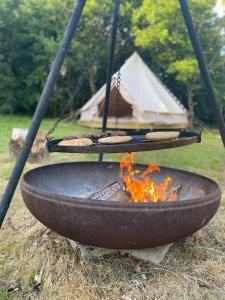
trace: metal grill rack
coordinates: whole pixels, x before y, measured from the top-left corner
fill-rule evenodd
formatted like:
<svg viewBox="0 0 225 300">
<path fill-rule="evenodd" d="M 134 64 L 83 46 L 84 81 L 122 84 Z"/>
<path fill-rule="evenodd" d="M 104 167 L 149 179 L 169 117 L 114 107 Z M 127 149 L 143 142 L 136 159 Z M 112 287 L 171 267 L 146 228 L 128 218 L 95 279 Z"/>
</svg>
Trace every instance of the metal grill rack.
<svg viewBox="0 0 225 300">
<path fill-rule="evenodd" d="M 134 132 L 130 132 L 129 136 L 132 136 L 132 141 L 128 143 L 118 144 L 114 144 L 104 145 L 99 143 L 97 139 L 93 139 L 93 145 L 89 146 L 63 146 L 57 145 L 64 139 L 48 140 L 48 148 L 49 152 L 57 152 L 80 153 L 116 153 L 131 152 L 135 152 L 165 149 L 179 147 L 201 142 L 201 135 L 202 134 L 188 131 L 181 131 L 179 137 L 175 139 L 168 141 L 150 142 L 145 139 L 145 131 L 138 132 L 138 134 Z"/>
</svg>

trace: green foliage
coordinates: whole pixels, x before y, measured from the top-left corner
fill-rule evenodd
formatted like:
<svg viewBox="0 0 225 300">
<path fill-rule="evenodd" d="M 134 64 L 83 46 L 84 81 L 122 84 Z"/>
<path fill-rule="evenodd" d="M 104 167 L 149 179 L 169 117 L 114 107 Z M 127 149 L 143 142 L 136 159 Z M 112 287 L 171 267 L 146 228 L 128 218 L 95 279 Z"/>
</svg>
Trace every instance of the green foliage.
<svg viewBox="0 0 225 300">
<path fill-rule="evenodd" d="M 169 73 L 176 74 L 176 78 L 178 81 L 182 81 L 185 82 L 189 80 L 192 80 L 193 76 L 197 76 L 198 74 L 198 68 L 196 60 L 194 58 L 188 57 L 190 58 L 185 58 L 181 60 L 177 60 L 173 62 L 172 61 L 167 69 L 168 74 Z"/>
<path fill-rule="evenodd" d="M 35 108 L 45 81 L 71 14 L 75 2 L 71 0 L 42 0 L 38 1 L 34 0 L 2 0 L 0 6 L 0 67 L 1 71 L 0 92 L 0 112 L 15 112 L 32 113 Z M 81 106 L 91 95 L 91 81 L 94 90 L 104 83 L 107 57 L 108 44 L 111 28 L 110 24 L 111 20 L 113 6 L 113 2 L 109 0 L 89 0 L 87 3 L 77 31 L 71 45 L 68 56 L 64 64 L 54 93 L 50 101 L 49 114 L 54 115 L 58 114 L 66 100 L 72 95 L 78 79 L 83 70 L 88 63 L 94 52 L 98 51 L 95 63 L 81 91 L 74 100 L 70 109 L 75 109 Z M 119 64 L 123 61 L 129 53 L 127 49 L 123 51 L 124 46 L 127 43 L 121 42 L 125 36 L 120 35 L 120 42 L 116 54 L 120 53 L 118 49 L 122 49 L 122 59 L 118 58 Z M 129 8 L 122 14 L 125 19 L 127 14 L 131 21 L 132 14 L 130 11 L 133 6 L 129 6 Z M 126 22 L 129 26 L 131 29 L 131 22 Z"/>
<path fill-rule="evenodd" d="M 45 82 L 66 26 L 74 6 L 74 0 L 0 0 L 0 112 L 7 113 L 33 113 Z M 122 1 L 120 12 L 122 19 L 119 26 L 118 39 L 115 58 L 114 72 L 134 50 L 134 43 L 145 60 L 178 97 L 186 103 L 189 89 L 198 102 L 196 109 L 199 116 L 204 116 L 208 115 L 204 91 L 199 76 L 198 69 L 187 34 L 179 6 L 178 1 L 168 0 L 135 0 L 131 1 Z M 77 109 L 104 83 L 106 74 L 106 66 L 110 36 L 113 1 L 107 0 L 88 0 L 77 31 L 71 45 L 68 56 L 64 63 L 61 73 L 54 92 L 50 100 L 48 114 L 56 116 L 68 98 L 72 98 L 71 110 Z M 221 47 L 225 44 L 224 35 L 220 34 L 225 24 L 224 18 L 220 20 L 214 16 L 212 9 L 215 1 L 198 0 L 189 0 L 194 20 L 201 38 L 202 45 L 212 74 L 221 103 L 225 106 L 225 88 L 221 78 L 224 73 L 225 60 L 219 55 Z M 95 52 L 97 52 L 97 56 L 80 93 L 74 99 L 74 89 L 81 74 Z"/>
<path fill-rule="evenodd" d="M 3 76 L 3 82 L 1 79 L 1 85 L 0 103 L 1 107 L 10 107 L 10 112 L 17 111 L 31 112 L 36 105 L 40 94 L 41 89 L 48 73 L 51 63 L 61 37 L 61 25 L 68 12 L 64 1 L 49 1 L 21 0 L 15 1 L 11 0 L 9 1 L 2 1 L 2 6 L 0 19 L 2 20 L 0 42 L 1 52 L 1 64 L 7 65 L 4 69 L 7 77 Z"/>
<path fill-rule="evenodd" d="M 154 57 L 153 63 L 156 70 L 161 71 L 171 77 L 172 75 L 172 81 L 168 83 L 173 91 L 174 89 L 174 84 L 181 85 L 183 96 L 192 95 L 198 100 L 198 105 L 199 115 L 201 110 L 205 108 L 206 104 L 205 98 L 201 103 L 201 96 L 204 90 L 200 80 L 198 66 L 194 56 L 191 44 L 188 38 L 187 32 L 179 6 L 178 1 L 169 0 L 144 0 L 140 8 L 135 11 L 133 17 L 133 27 L 135 35 L 135 43 L 147 52 L 149 56 Z M 193 19 L 195 23 L 207 61 L 209 62 L 214 56 L 221 61 L 220 53 L 218 52 L 225 43 L 224 35 L 221 33 L 224 26 L 224 19 L 216 17 L 213 11 L 215 1 L 201 0 L 203 1 L 190 0 L 189 3 Z M 216 64 L 211 64 L 210 68 L 215 84 L 222 75 L 221 71 Z M 217 86 L 217 90 L 220 90 L 220 96 L 221 104 L 225 104 L 221 96 L 224 95 L 225 90 Z"/>
</svg>

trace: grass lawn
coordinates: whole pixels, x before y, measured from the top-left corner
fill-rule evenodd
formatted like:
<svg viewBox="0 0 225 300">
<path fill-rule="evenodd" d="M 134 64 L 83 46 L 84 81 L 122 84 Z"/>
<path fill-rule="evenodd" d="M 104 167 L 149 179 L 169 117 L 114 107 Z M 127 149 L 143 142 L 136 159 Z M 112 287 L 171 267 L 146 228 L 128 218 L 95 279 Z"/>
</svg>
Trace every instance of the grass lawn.
<svg viewBox="0 0 225 300">
<path fill-rule="evenodd" d="M 10 209 L 0 233 L 0 299 L 82 299 L 86 300 L 105 299 L 115 300 L 168 299 L 225 299 L 225 215 L 224 198 L 220 208 L 214 219 L 206 226 L 194 235 L 181 242 L 174 244 L 167 256 L 161 265 L 157 267 L 149 263 L 142 263 L 140 272 L 136 272 L 127 259 L 118 256 L 86 261 L 79 259 L 79 255 L 70 247 L 66 239 L 52 232 L 46 231 L 45 227 L 35 220 L 27 210 L 17 189 Z M 202 143 L 175 149 L 138 153 L 136 157 L 137 162 L 148 163 L 153 162 L 163 165 L 193 171 L 210 177 L 218 182 L 223 190 L 224 149 L 217 131 L 202 133 Z M 27 128 L 31 121 L 29 117 L 15 116 L 0 116 L 0 195 L 4 191 L 14 163 L 8 152 L 8 144 L 13 127 Z M 43 161 L 33 164 L 27 163 L 25 170 L 31 169 L 40 165 L 68 161 L 96 160 L 98 155 L 53 153 Z M 71 124 L 62 123 L 57 130 L 56 136 L 69 135 L 82 132 L 90 132 L 90 129 Z M 34 290 L 35 275 L 42 273 L 40 290 Z M 52 126 L 53 120 L 47 119 L 42 122 L 42 129 L 47 130 Z M 120 155 L 105 155 L 106 160 L 118 160 Z M 19 291 L 7 292 L 8 288 L 16 286 L 20 285 Z"/>
</svg>

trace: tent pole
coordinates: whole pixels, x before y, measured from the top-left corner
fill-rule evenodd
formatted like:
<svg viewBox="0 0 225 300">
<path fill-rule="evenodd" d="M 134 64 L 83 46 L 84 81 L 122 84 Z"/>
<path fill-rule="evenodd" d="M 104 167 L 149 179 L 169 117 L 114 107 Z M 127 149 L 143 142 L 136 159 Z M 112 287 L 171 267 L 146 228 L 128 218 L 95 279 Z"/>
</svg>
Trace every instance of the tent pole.
<svg viewBox="0 0 225 300">
<path fill-rule="evenodd" d="M 221 137 L 224 145 L 225 147 L 225 125 L 222 114 L 219 107 L 218 101 L 217 101 L 211 77 L 208 70 L 207 66 L 201 47 L 198 37 L 189 9 L 188 5 L 186 0 L 179 0 L 180 5 L 185 22 L 189 35 L 198 64 L 200 70 L 201 76 L 203 80 L 207 94 L 207 95 L 209 106 L 211 106 L 214 117 L 220 132 Z"/>
<path fill-rule="evenodd" d="M 113 63 L 115 48 L 116 41 L 117 27 L 118 29 L 119 12 L 120 0 L 115 0 L 114 3 L 114 9 L 112 26 L 111 37 L 111 43 L 109 52 L 107 69 L 106 82 L 106 88 L 104 106 L 103 118 L 102 127 L 102 131 L 105 132 L 107 127 L 108 112 L 109 106 L 111 88 L 111 84 Z M 103 153 L 99 153 L 99 161 L 103 161 Z"/>
<path fill-rule="evenodd" d="M 42 119 L 46 110 L 49 98 L 53 90 L 59 74 L 62 65 L 65 58 L 74 33 L 86 2 L 86 0 L 78 0 L 73 12 L 67 28 L 65 32 L 62 40 L 61 45 L 57 53 L 46 82 L 33 118 L 32 122 L 25 140 L 24 145 L 17 160 L 0 203 L 0 227 L 1 227 L 9 207 L 17 186 L 25 165 L 33 143 L 40 125 Z"/>
</svg>

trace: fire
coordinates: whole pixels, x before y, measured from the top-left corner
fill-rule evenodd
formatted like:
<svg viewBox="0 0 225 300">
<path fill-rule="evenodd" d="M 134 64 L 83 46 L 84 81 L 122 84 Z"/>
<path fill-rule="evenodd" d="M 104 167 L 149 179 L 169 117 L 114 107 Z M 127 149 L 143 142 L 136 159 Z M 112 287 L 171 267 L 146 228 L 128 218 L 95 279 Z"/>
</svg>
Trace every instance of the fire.
<svg viewBox="0 0 225 300">
<path fill-rule="evenodd" d="M 126 191 L 130 194 L 131 198 L 130 199 L 131 202 L 154 202 L 163 201 L 161 202 L 170 201 L 174 201 L 176 198 L 176 194 L 177 188 L 174 187 L 170 188 L 170 184 L 172 183 L 172 179 L 170 176 L 166 177 L 162 183 L 158 184 L 151 179 L 149 175 L 154 172 L 159 172 L 160 170 L 159 166 L 155 164 L 150 164 L 144 172 L 142 172 L 138 169 L 135 168 L 135 156 L 133 152 L 129 154 L 125 154 L 121 159 L 120 164 L 120 176 L 124 183 Z"/>
</svg>

